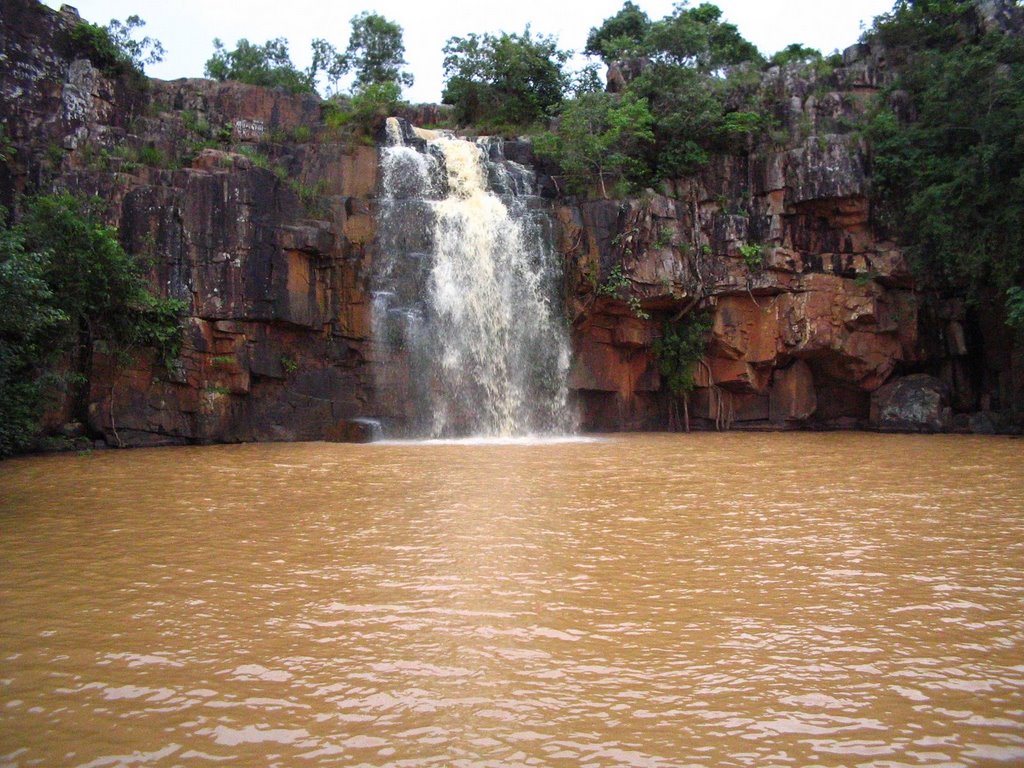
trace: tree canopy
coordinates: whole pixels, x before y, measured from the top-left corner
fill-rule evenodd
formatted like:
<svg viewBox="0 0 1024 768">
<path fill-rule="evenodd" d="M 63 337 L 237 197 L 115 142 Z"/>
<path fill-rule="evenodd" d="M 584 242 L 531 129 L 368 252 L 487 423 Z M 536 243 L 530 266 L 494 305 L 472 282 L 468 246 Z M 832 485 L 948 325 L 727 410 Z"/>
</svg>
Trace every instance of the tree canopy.
<svg viewBox="0 0 1024 768">
<path fill-rule="evenodd" d="M 220 39 L 214 38 L 214 52 L 205 64 L 205 75 L 216 80 L 229 80 L 269 87 L 281 87 L 292 92 L 313 92 L 315 88 L 315 73 L 303 72 L 297 69 L 290 59 L 287 39 L 281 38 L 270 39 L 262 45 L 251 43 L 245 38 L 238 40 L 235 49 L 228 51 Z M 328 64 L 315 56 L 317 66 Z"/>
<path fill-rule="evenodd" d="M 176 356 L 180 338 L 179 313 L 185 308 L 181 302 L 159 298 L 150 292 L 142 264 L 122 249 L 115 230 L 103 225 L 98 215 L 99 202 L 61 193 L 25 199 L 21 224 L 0 228 L 0 302 L 7 312 L 0 321 L 0 456 L 28 447 L 35 435 L 45 387 L 58 378 L 52 365 L 65 354 L 71 359 L 71 371 L 79 384 L 85 382 L 94 345 L 103 342 L 112 353 L 125 352 L 144 346 L 155 348 L 166 361 Z"/>
<path fill-rule="evenodd" d="M 600 57 L 607 63 L 623 57 L 642 54 L 643 44 L 650 29 L 651 23 L 647 14 L 630 0 L 626 0 L 622 8 L 618 13 L 604 21 L 600 27 L 590 29 L 583 53 Z"/>
<path fill-rule="evenodd" d="M 965 0 L 932 0 L 921 2 L 899 1 L 892 12 L 878 18 L 868 36 L 886 43 L 888 55 L 903 61 L 896 80 L 884 95 L 867 129 L 872 143 L 872 177 L 879 217 L 908 248 L 920 280 L 927 286 L 964 293 L 973 300 L 983 300 L 993 288 L 1002 293 L 1024 281 L 1024 125 L 1024 38 L 983 24 L 975 5 Z"/>
<path fill-rule="evenodd" d="M 364 12 L 352 17 L 349 41 L 345 52 L 339 54 L 335 46 L 320 37 L 311 42 L 311 64 L 306 70 L 300 70 L 292 63 L 286 38 L 276 38 L 260 45 L 241 38 L 230 52 L 220 39 L 214 39 L 214 53 L 205 65 L 205 76 L 222 81 L 231 80 L 269 87 L 281 87 L 294 93 L 315 92 L 320 76 L 326 77 L 331 92 L 342 77 L 352 71 L 355 76 L 352 91 L 358 93 L 370 87 L 393 83 L 400 89 L 413 85 L 413 75 L 400 69 L 405 65 L 402 27 L 378 14 Z"/>
<path fill-rule="evenodd" d="M 444 47 L 444 70 L 446 82 L 442 97 L 444 103 L 454 105 L 457 121 L 462 124 L 488 122 L 492 124 L 527 125 L 551 113 L 561 102 L 569 83 L 569 78 L 563 67 L 571 54 L 558 48 L 555 38 L 543 35 L 534 36 L 528 26 L 521 35 L 504 33 L 497 35 L 472 33 L 464 37 L 451 37 Z"/>
<path fill-rule="evenodd" d="M 645 175 L 644 150 L 653 140 L 652 126 L 654 119 L 650 112 L 647 101 L 628 94 L 624 97 L 601 92 L 584 93 L 567 104 L 559 119 L 557 131 L 543 134 L 534 141 L 540 154 L 557 158 L 571 191 L 584 194 L 595 178 L 603 196 L 608 198 L 606 174 L 616 179 L 634 180 Z"/>
<path fill-rule="evenodd" d="M 376 13 L 363 12 L 352 18 L 350 39 L 344 57 L 344 70 L 355 72 L 354 91 L 369 85 L 392 82 L 409 88 L 413 83 L 413 75 L 400 69 L 405 65 L 403 35 L 401 26 Z"/>
</svg>

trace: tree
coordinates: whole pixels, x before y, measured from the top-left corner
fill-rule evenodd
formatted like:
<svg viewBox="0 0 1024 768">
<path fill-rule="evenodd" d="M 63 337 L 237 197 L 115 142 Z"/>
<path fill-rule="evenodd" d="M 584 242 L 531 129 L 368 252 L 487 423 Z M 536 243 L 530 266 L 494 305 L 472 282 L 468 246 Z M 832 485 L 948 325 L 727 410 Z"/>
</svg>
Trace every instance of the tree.
<svg viewBox="0 0 1024 768">
<path fill-rule="evenodd" d="M 403 35 L 401 26 L 376 13 L 363 12 L 351 18 L 351 32 L 347 49 L 343 58 L 346 71 L 355 70 L 354 90 L 358 91 L 372 84 L 395 83 L 409 88 L 414 82 L 413 75 L 400 69 L 405 65 Z"/>
<path fill-rule="evenodd" d="M 295 67 L 290 58 L 287 39 L 277 38 L 260 45 L 254 44 L 243 38 L 238 41 L 234 50 L 228 51 L 220 39 L 214 38 L 214 53 L 205 65 L 205 76 L 222 81 L 229 80 L 269 87 L 281 87 L 294 93 L 315 92 L 316 71 L 302 72 Z M 331 49 L 328 44 L 323 44 L 321 53 L 324 58 L 330 58 Z M 320 66 L 325 63 L 315 55 L 315 65 Z M 317 51 L 317 44 L 323 41 L 314 41 L 314 55 Z"/>
<path fill-rule="evenodd" d="M 626 0 L 622 8 L 617 14 L 605 20 L 599 28 L 591 28 L 583 53 L 588 55 L 599 56 L 606 64 L 621 58 L 642 54 L 643 44 L 651 25 L 650 20 L 646 13 L 630 0 Z"/>
<path fill-rule="evenodd" d="M 559 119 L 556 131 L 542 135 L 535 140 L 536 151 L 557 161 L 572 191 L 583 194 L 596 178 L 603 197 L 608 198 L 605 175 L 633 181 L 643 179 L 647 168 L 642 159 L 643 150 L 654 138 L 651 128 L 654 120 L 646 101 L 629 94 L 623 97 L 601 92 L 584 93 L 567 104 Z"/>
<path fill-rule="evenodd" d="M 673 398 L 671 405 L 675 406 L 676 400 L 682 398 L 684 405 L 685 430 L 689 432 L 689 418 L 688 399 L 695 385 L 694 373 L 697 365 L 703 356 L 708 342 L 708 336 L 712 326 L 710 318 L 707 313 L 698 313 L 673 323 L 667 321 L 663 327 L 661 336 L 654 340 L 651 349 L 661 374 L 669 391 Z M 670 419 L 676 416 L 673 408 L 670 412 Z"/>
<path fill-rule="evenodd" d="M 673 14 L 652 25 L 644 41 L 649 54 L 657 60 L 675 65 L 691 67 L 710 72 L 746 61 L 754 61 L 760 63 L 763 59 L 755 46 L 743 38 L 735 25 L 721 21 L 722 13 L 718 6 L 705 2 L 694 8 L 688 8 L 686 2 L 676 3 Z"/>
<path fill-rule="evenodd" d="M 898 2 L 892 13 L 878 18 L 869 36 L 897 45 L 886 53 L 904 61 L 897 79 L 879 105 L 867 128 L 872 148 L 872 178 L 876 215 L 906 246 L 917 276 L 924 286 L 965 294 L 972 301 L 990 300 L 992 291 L 1003 294 L 1024 280 L 1024 110 L 1024 38 L 995 28 L 986 29 L 973 4 L 948 0 L 925 2 Z M 900 93 L 898 111 L 892 107 L 894 92 Z"/>
<path fill-rule="evenodd" d="M 817 62 L 821 61 L 823 57 L 820 51 L 816 49 L 808 47 L 798 43 L 794 43 L 789 45 L 777 52 L 770 58 L 769 63 L 778 66 L 783 66 L 788 64 Z"/>
<path fill-rule="evenodd" d="M 131 15 L 123 22 L 113 18 L 106 28 L 84 21 L 77 23 L 70 33 L 71 45 L 88 57 L 95 66 L 109 75 L 114 76 L 133 73 L 141 75 L 146 65 L 159 63 L 163 58 L 165 51 L 159 40 L 146 36 L 139 40 L 134 39 L 135 32 L 145 26 L 145 21 L 136 15 Z"/>
<path fill-rule="evenodd" d="M 151 293 L 141 264 L 122 249 L 115 230 L 104 225 L 99 218 L 99 202 L 64 194 L 39 196 L 25 200 L 22 223 L 3 231 L 0 299 L 18 310 L 0 326 L 0 334 L 6 343 L 3 384 L 14 391 L 23 413 L 36 411 L 48 355 L 68 355 L 79 387 L 75 407 L 78 417 L 83 417 L 93 350 L 102 342 L 117 359 L 142 346 L 155 347 L 165 362 L 177 356 L 181 333 L 178 317 L 185 307 L 182 301 L 158 298 Z"/>
<path fill-rule="evenodd" d="M 45 279 L 52 257 L 51 251 L 26 251 L 24 234 L 18 230 L 4 226 L 0 231 L 0 305 L 5 309 L 0 315 L 0 458 L 28 447 L 35 434 L 41 412 L 42 394 L 46 364 L 54 352 L 54 341 L 61 325 L 67 321 L 67 315 L 56 307 L 53 293 Z M 0 208 L 0 220 L 6 220 L 6 211 Z"/>
<path fill-rule="evenodd" d="M 107 26 L 107 31 L 113 44 L 135 69 L 141 72 L 146 65 L 156 64 L 163 60 L 165 50 L 159 40 L 145 36 L 138 40 L 134 39 L 135 32 L 145 26 L 145 22 L 137 15 L 131 15 L 123 23 L 116 19 L 112 19 Z"/>
<path fill-rule="evenodd" d="M 451 37 L 444 47 L 444 68 L 446 83 L 442 97 L 443 103 L 455 105 L 455 118 L 462 124 L 487 122 L 491 125 L 527 125 L 550 113 L 560 104 L 570 80 L 563 67 L 570 54 L 558 49 L 555 38 L 543 35 L 533 36 L 528 25 L 522 35 L 503 33 L 497 35 L 472 33 L 464 38 Z"/>
</svg>

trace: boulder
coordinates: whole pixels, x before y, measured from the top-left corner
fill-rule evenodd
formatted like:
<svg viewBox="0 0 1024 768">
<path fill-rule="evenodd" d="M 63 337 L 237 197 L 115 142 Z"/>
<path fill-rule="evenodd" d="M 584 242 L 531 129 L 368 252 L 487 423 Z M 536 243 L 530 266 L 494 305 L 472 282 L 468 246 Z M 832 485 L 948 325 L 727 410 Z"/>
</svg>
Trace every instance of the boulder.
<svg viewBox="0 0 1024 768">
<path fill-rule="evenodd" d="M 899 378 L 881 387 L 871 396 L 870 423 L 874 428 L 884 431 L 940 432 L 950 429 L 952 422 L 952 414 L 949 406 L 950 396 L 949 387 L 936 377 L 924 374 L 915 374 Z"/>
</svg>

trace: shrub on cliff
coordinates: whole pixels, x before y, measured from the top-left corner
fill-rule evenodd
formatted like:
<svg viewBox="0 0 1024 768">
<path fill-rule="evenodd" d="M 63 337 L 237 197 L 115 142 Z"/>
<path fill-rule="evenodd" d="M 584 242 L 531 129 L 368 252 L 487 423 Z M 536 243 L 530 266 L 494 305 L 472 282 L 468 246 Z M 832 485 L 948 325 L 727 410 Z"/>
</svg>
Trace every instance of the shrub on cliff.
<svg viewBox="0 0 1024 768">
<path fill-rule="evenodd" d="M 652 128 L 655 140 L 641 149 L 634 159 L 646 167 L 646 178 L 674 178 L 694 172 L 707 162 L 713 152 L 733 151 L 745 136 L 759 131 L 766 121 L 754 105 L 747 105 L 750 75 L 759 73 L 763 58 L 754 46 L 743 38 L 735 26 L 723 20 L 721 10 L 708 2 L 691 9 L 685 2 L 676 4 L 673 13 L 653 23 L 629 1 L 618 13 L 590 32 L 586 53 L 608 59 L 624 56 L 644 57 L 645 67 L 626 86 L 626 94 L 635 101 L 646 101 L 654 118 Z"/>
<path fill-rule="evenodd" d="M 123 250 L 113 229 L 103 225 L 98 215 L 98 202 L 63 194 L 38 196 L 24 200 L 22 221 L 16 226 L 5 225 L 0 233 L 0 304 L 7 310 L 0 323 L 0 456 L 27 447 L 35 434 L 45 385 L 57 381 L 52 365 L 58 360 L 70 361 L 71 375 L 65 377 L 78 391 L 79 407 L 83 406 L 93 350 L 101 343 L 117 358 L 127 358 L 137 347 L 153 347 L 166 362 L 177 356 L 181 335 L 179 319 L 184 303 L 152 295 L 141 263 Z"/>
<path fill-rule="evenodd" d="M 160 63 L 165 52 L 160 40 L 146 36 L 136 40 L 134 34 L 146 24 L 138 15 L 131 15 L 123 22 L 113 18 L 106 28 L 84 21 L 78 23 L 71 29 L 70 40 L 72 47 L 90 60 L 93 65 L 107 74 L 114 77 L 125 74 L 141 76 L 146 65 Z"/>
<path fill-rule="evenodd" d="M 896 83 L 885 93 L 866 131 L 872 142 L 872 177 L 878 216 L 907 247 L 923 286 L 965 293 L 972 301 L 986 300 L 992 289 L 1002 294 L 1024 279 L 1024 110 L 1024 39 L 984 20 L 978 5 L 962 0 L 935 2 L 898 2 L 892 13 L 877 18 L 869 37 L 885 43 L 888 56 L 902 62 Z"/>
<path fill-rule="evenodd" d="M 205 76 L 221 81 L 230 80 L 268 87 L 280 87 L 295 93 L 315 92 L 315 76 L 297 69 L 291 61 L 287 40 L 283 38 L 270 39 L 262 45 L 254 44 L 243 38 L 238 41 L 234 50 L 227 50 L 222 41 L 215 37 L 213 55 L 206 61 Z M 320 64 L 319 60 L 314 57 L 315 63 Z"/>
<path fill-rule="evenodd" d="M 569 83 L 569 77 L 563 69 L 570 53 L 559 49 L 553 37 L 543 35 L 533 36 L 528 26 L 521 35 L 504 33 L 497 35 L 472 33 L 464 37 L 451 37 L 444 46 L 444 70 L 446 81 L 441 101 L 455 106 L 455 118 L 460 124 L 522 126 L 531 124 L 549 115 L 561 102 Z"/>
<path fill-rule="evenodd" d="M 608 198 L 606 178 L 624 181 L 628 184 L 646 181 L 646 166 L 642 159 L 645 147 L 653 141 L 652 125 L 653 119 L 645 99 L 601 93 L 586 93 L 567 103 L 559 118 L 557 130 L 535 137 L 535 147 L 538 154 L 553 158 L 559 165 L 572 193 L 585 193 L 595 179 L 603 197 Z"/>
</svg>

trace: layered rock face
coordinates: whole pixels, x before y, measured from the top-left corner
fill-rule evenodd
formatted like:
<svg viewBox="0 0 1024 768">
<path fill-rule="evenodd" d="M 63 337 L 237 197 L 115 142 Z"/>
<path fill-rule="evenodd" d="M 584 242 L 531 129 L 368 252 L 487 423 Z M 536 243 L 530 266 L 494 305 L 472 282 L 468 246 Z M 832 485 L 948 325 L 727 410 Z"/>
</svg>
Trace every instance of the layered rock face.
<svg viewBox="0 0 1024 768">
<path fill-rule="evenodd" d="M 373 411 L 369 308 L 364 276 L 372 253 L 377 164 L 375 147 L 339 142 L 322 123 L 320 99 L 234 83 L 220 84 L 206 80 L 149 81 L 141 92 L 130 82 L 105 76 L 68 47 L 68 32 L 80 20 L 73 11 L 54 12 L 28 0 L 2 0 L 2 48 L 6 64 L 0 69 L 3 121 L 18 154 L 2 180 L 5 200 L 26 188 L 57 189 L 98 196 L 109 202 L 109 222 L 119 228 L 126 251 L 150 259 L 155 289 L 189 304 L 182 355 L 170 371 L 144 353 L 126 370 L 95 351 L 88 405 L 89 428 L 111 444 L 134 445 L 219 441 L 280 440 L 359 437 L 364 429 L 352 419 Z"/>
<path fill-rule="evenodd" d="M 659 194 L 626 201 L 599 200 L 559 205 L 560 243 L 570 274 L 569 298 L 577 353 L 569 382 L 579 396 L 587 429 L 664 429 L 673 397 L 663 390 L 651 344 L 665 321 L 684 321 L 694 313 L 710 313 L 713 329 L 707 353 L 697 367 L 690 407 L 691 420 L 697 427 L 794 428 L 874 428 L 931 431 L 973 428 L 969 418 L 954 419 L 954 411 L 1018 411 L 1024 406 L 1024 365 L 998 320 L 967 311 L 961 302 L 918 295 L 902 250 L 872 226 L 867 145 L 848 126 L 883 82 L 882 54 L 862 45 L 846 51 L 844 65 L 821 82 L 805 69 L 777 67 L 766 72 L 761 88 L 775 99 L 784 133 L 776 146 L 757 144 L 741 155 L 717 158 L 696 177 L 667 183 Z M 904 411 L 903 417 L 889 419 L 871 398 L 886 382 L 917 371 L 936 374 L 945 396 L 930 409 Z M 629 76 L 629 67 L 611 67 L 611 86 Z M 1009 429 L 1011 419 L 992 416 Z"/>
</svg>

